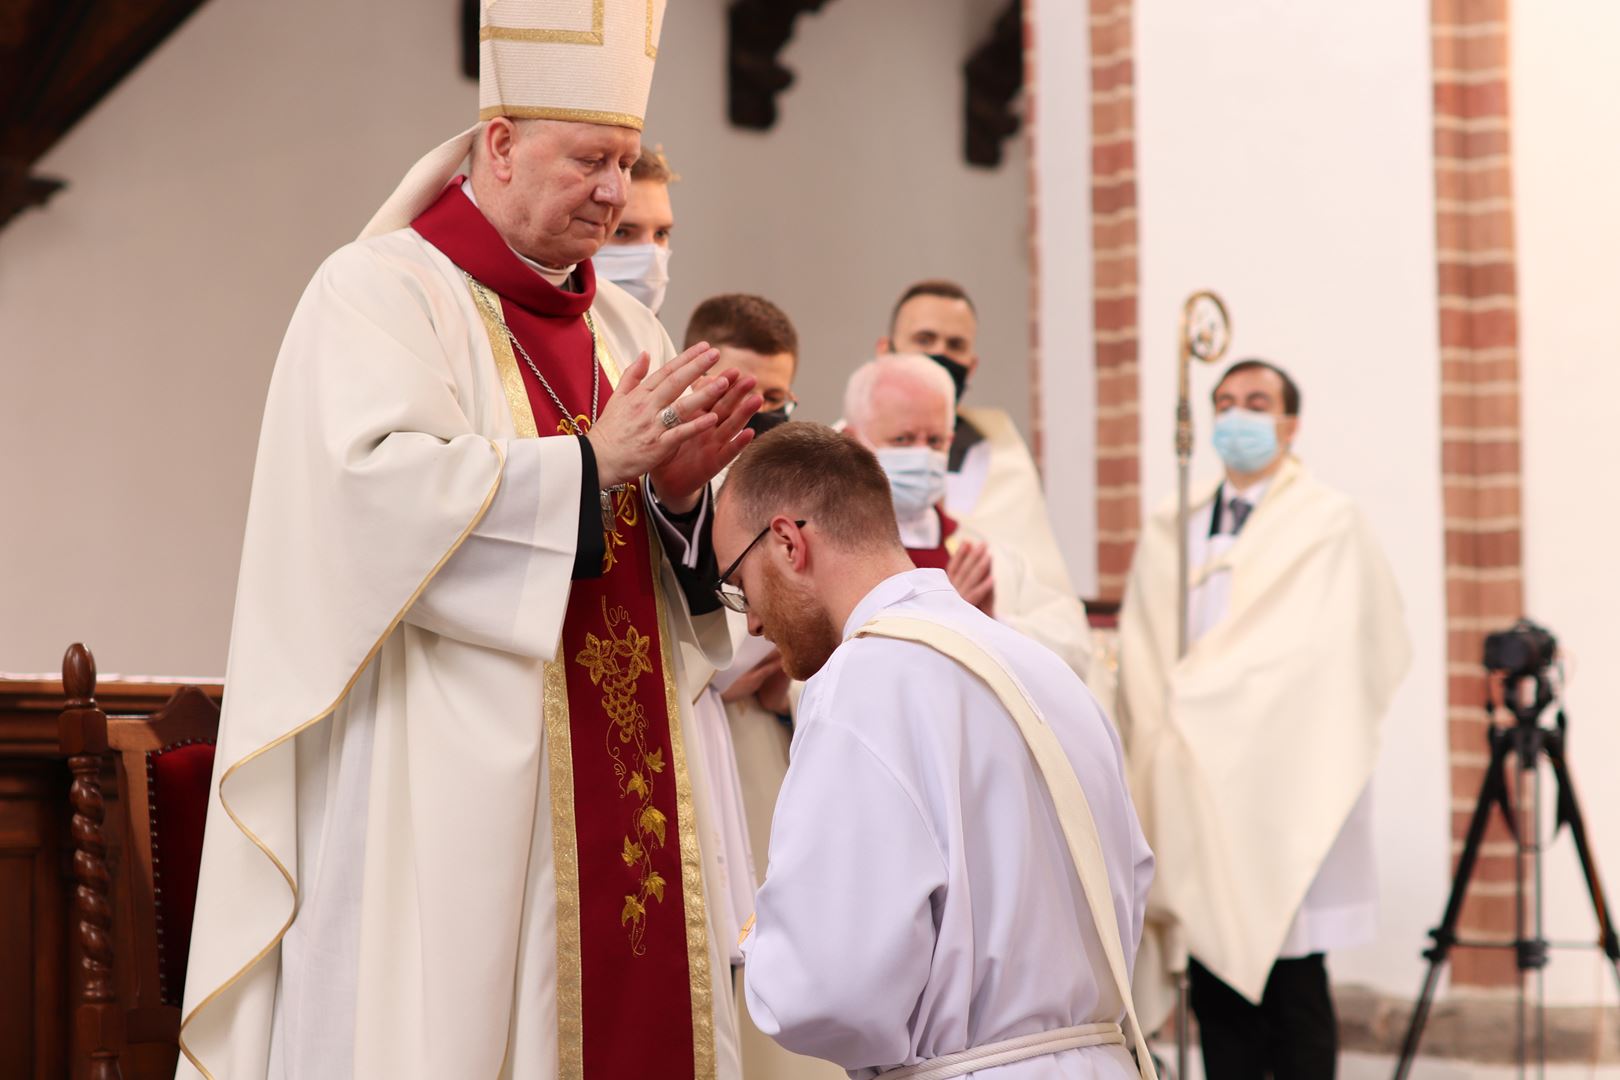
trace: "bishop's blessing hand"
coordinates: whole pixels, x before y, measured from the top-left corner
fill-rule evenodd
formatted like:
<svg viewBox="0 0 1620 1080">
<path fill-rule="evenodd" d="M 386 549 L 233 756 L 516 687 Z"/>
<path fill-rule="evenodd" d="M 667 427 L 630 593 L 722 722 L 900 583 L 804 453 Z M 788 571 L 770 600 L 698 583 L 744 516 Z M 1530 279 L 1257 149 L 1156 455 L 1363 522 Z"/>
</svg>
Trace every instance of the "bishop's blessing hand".
<svg viewBox="0 0 1620 1080">
<path fill-rule="evenodd" d="M 705 342 L 691 347 L 667 364 L 649 374 L 650 358 L 645 351 L 625 372 L 587 437 L 595 454 L 600 487 L 607 488 L 635 479 L 667 461 L 684 443 L 714 428 L 721 420 L 711 410 L 724 396 L 731 383 L 723 377 L 709 381 L 689 395 L 681 397 L 718 360 L 718 353 Z"/>
</svg>

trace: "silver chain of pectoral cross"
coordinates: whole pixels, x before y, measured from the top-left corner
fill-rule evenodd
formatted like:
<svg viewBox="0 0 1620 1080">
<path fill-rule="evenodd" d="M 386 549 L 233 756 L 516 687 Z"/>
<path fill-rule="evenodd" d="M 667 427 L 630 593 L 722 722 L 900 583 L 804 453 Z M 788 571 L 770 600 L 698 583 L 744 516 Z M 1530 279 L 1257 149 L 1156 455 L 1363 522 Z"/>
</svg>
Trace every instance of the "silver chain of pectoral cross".
<svg viewBox="0 0 1620 1080">
<path fill-rule="evenodd" d="M 584 434 L 548 380 L 510 328 L 498 306 L 492 301 L 485 289 L 475 284 L 473 292 L 479 303 L 490 316 L 499 323 L 513 346 L 551 399 L 565 423 L 578 434 Z M 591 410 L 588 423 L 593 429 L 599 415 L 601 365 L 598 355 L 598 342 L 597 333 L 591 313 L 587 310 L 584 314 L 584 321 L 590 336 L 593 377 Z M 604 532 L 617 532 L 615 497 L 630 488 L 627 482 L 600 489 L 600 506 Z"/>
<path fill-rule="evenodd" d="M 573 415 L 564 405 L 559 396 L 525 348 L 509 327 L 502 312 L 493 306 L 485 290 L 474 290 L 480 303 L 500 324 L 512 344 L 553 402 L 566 423 L 578 431 Z M 599 414 L 601 364 L 598 359 L 598 347 L 597 334 L 591 314 L 588 310 L 584 315 L 584 320 L 590 336 L 593 377 L 591 409 L 588 422 L 594 427 Z"/>
</svg>

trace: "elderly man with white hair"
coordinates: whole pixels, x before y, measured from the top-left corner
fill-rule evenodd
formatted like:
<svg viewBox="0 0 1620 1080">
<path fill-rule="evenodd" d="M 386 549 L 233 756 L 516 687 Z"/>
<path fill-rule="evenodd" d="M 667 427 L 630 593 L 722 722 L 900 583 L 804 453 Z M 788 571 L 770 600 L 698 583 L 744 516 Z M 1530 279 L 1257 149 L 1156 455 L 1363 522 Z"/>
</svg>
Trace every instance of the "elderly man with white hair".
<svg viewBox="0 0 1620 1080">
<path fill-rule="evenodd" d="M 713 584 L 708 482 L 752 438 L 753 380 L 728 370 L 690 391 L 718 355 L 703 342 L 679 355 L 647 308 L 596 276 L 591 260 L 624 212 L 665 6 L 656 0 L 484 0 L 481 7 L 480 121 L 416 165 L 360 238 L 332 255 L 315 275 L 293 317 L 270 384 L 248 517 L 181 1027 L 182 1074 L 229 1078 L 721 1078 L 740 1075 L 726 942 L 713 928 L 717 874 L 706 773 L 686 731 L 696 664 L 727 664 L 731 646 Z"/>
<path fill-rule="evenodd" d="M 953 586 L 969 602 L 1001 623 L 1030 636 L 1057 654 L 1084 678 L 1089 658 L 1089 627 L 1080 601 L 1043 583 L 1020 552 L 988 541 L 954 519 L 945 510 L 947 455 L 955 431 L 955 385 L 946 370 L 926 355 L 889 352 L 858 367 L 847 383 L 844 404 L 845 431 L 874 452 L 889 480 L 902 541 L 916 567 L 944 569 Z"/>
</svg>

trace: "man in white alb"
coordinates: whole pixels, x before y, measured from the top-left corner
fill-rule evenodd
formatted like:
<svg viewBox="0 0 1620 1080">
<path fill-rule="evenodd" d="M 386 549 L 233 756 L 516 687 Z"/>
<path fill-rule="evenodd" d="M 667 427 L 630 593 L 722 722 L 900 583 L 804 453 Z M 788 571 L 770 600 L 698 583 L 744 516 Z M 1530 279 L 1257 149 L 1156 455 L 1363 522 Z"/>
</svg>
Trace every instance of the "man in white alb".
<svg viewBox="0 0 1620 1080">
<path fill-rule="evenodd" d="M 1151 931 L 1138 977 L 1144 1020 L 1155 1024 L 1167 1009 L 1164 976 L 1184 945 L 1207 1076 L 1212 1080 L 1323 1080 L 1334 1075 L 1338 1037 L 1323 954 L 1373 939 L 1377 910 L 1369 784 L 1377 753 L 1379 724 L 1408 665 L 1409 645 L 1392 576 L 1368 524 L 1347 497 L 1316 480 L 1290 452 L 1299 424 L 1300 392 L 1291 378 L 1276 365 L 1252 359 L 1230 367 L 1214 390 L 1214 444 L 1226 467 L 1222 481 L 1193 504 L 1189 525 L 1188 654 L 1177 660 L 1177 514 L 1173 504 L 1157 512 L 1143 528 L 1120 619 L 1120 716 L 1135 795 L 1159 863 L 1150 920 L 1166 934 L 1163 963 Z"/>
<path fill-rule="evenodd" d="M 738 458 L 717 501 L 715 535 L 722 599 L 779 648 L 787 674 L 808 679 L 797 715 L 793 754 L 773 822 L 767 874 L 744 947 L 747 1007 L 758 1027 L 791 1050 L 832 1060 L 857 1076 L 933 1076 L 1113 1078 L 1154 1075 L 1132 1014 L 1128 981 L 1153 865 L 1127 791 L 1120 746 L 1111 725 L 1074 673 L 1056 656 L 962 600 L 939 569 L 915 569 L 899 540 L 887 478 L 868 449 L 821 425 L 792 423 L 764 435 Z"/>
</svg>

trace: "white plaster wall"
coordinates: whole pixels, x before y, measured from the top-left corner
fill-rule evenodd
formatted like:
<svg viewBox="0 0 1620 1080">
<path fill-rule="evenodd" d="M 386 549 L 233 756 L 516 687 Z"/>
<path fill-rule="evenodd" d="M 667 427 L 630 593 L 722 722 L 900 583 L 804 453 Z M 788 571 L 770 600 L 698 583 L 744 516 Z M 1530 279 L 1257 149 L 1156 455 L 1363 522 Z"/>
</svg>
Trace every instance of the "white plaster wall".
<svg viewBox="0 0 1620 1080">
<path fill-rule="evenodd" d="M 322 257 L 354 236 L 417 155 L 466 125 L 476 105 L 475 85 L 459 77 L 457 3 L 212 0 L 40 164 L 72 185 L 45 210 L 28 213 L 0 233 L 0 544 L 0 670 L 53 670 L 70 640 L 89 642 L 105 671 L 215 673 L 222 670 L 257 430 L 271 364 L 294 303 Z M 680 224 L 667 317 L 677 338 L 692 304 L 718 290 L 755 290 L 783 303 L 803 333 L 805 417 L 831 418 L 847 372 L 869 354 L 896 293 L 918 276 L 958 276 L 981 304 L 985 366 L 973 396 L 1027 418 L 1023 147 L 1013 142 L 1001 171 L 970 170 L 960 160 L 961 63 L 995 16 L 995 0 L 852 0 L 805 19 L 786 57 L 801 79 L 782 99 L 783 120 L 770 135 L 731 130 L 724 117 L 723 0 L 678 0 L 667 18 L 647 135 L 666 144 L 684 178 L 675 195 Z"/>
<path fill-rule="evenodd" d="M 1620 883 L 1620 790 L 1614 782 L 1620 749 L 1620 573 L 1615 560 L 1615 537 L 1620 534 L 1620 482 L 1614 473 L 1614 408 L 1620 397 L 1620 344 L 1614 320 L 1620 279 L 1620 143 L 1614 138 L 1620 107 L 1620 69 L 1612 62 L 1613 43 L 1620 40 L 1620 9 L 1605 0 L 1574 0 L 1557 4 L 1514 3 L 1512 28 L 1512 122 L 1520 278 L 1527 602 L 1529 613 L 1558 634 L 1569 656 L 1572 769 L 1600 866 L 1610 890 Z M 1555 940 L 1595 940 L 1595 923 L 1567 833 L 1562 833 L 1548 852 L 1546 931 Z M 1547 976 L 1553 1000 L 1615 1002 L 1614 976 L 1591 954 L 1556 953 Z"/>
<path fill-rule="evenodd" d="M 1234 358 L 1257 354 L 1290 369 L 1304 390 L 1301 456 L 1323 479 L 1353 494 L 1384 544 L 1405 601 L 1415 663 L 1386 722 L 1384 752 L 1375 780 L 1382 909 L 1382 938 L 1372 947 L 1334 955 L 1334 978 L 1410 995 L 1418 986 L 1424 932 L 1438 917 L 1446 888 L 1447 830 L 1443 605 L 1428 6 L 1393 0 L 1338 6 L 1258 0 L 1216 5 L 1186 0 L 1146 0 L 1138 5 L 1138 161 L 1141 201 L 1143 478 L 1147 509 L 1174 492 L 1173 430 L 1177 315 L 1185 295 L 1206 286 L 1222 293 L 1234 318 Z M 1208 402 L 1216 372 L 1195 371 L 1197 477 L 1215 476 Z"/>
<path fill-rule="evenodd" d="M 970 169 L 962 162 L 962 63 L 987 32 L 1002 4 L 996 0 L 840 0 L 801 20 L 782 58 L 798 79 L 779 99 L 779 124 L 770 134 L 740 131 L 725 124 L 724 0 L 678 0 L 667 17 L 660 62 L 645 138 L 665 145 L 682 180 L 671 190 L 677 219 L 671 286 L 662 316 L 678 342 L 693 306 L 716 292 L 743 291 L 761 294 L 781 305 L 799 329 L 802 351 L 798 390 L 804 417 L 827 421 L 838 416 L 847 374 L 871 356 L 899 292 L 916 279 L 944 276 L 961 281 L 979 308 L 981 365 L 968 401 L 1006 408 L 1022 427 L 1028 418 L 1025 150 L 1020 139 L 1006 143 L 1004 164 L 997 170 Z"/>
<path fill-rule="evenodd" d="M 1036 27 L 1035 187 L 1037 191 L 1039 246 L 1038 262 L 1041 402 L 1047 506 L 1075 587 L 1085 596 L 1095 595 L 1097 567 L 1095 372 L 1091 203 L 1089 6 L 1069 0 L 1034 0 Z"/>
</svg>

